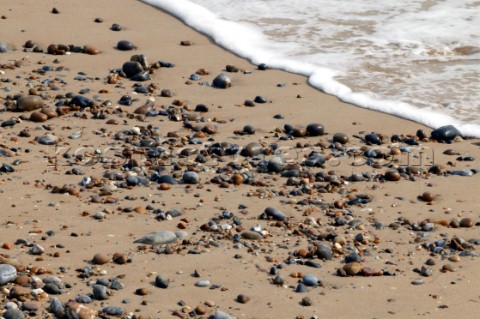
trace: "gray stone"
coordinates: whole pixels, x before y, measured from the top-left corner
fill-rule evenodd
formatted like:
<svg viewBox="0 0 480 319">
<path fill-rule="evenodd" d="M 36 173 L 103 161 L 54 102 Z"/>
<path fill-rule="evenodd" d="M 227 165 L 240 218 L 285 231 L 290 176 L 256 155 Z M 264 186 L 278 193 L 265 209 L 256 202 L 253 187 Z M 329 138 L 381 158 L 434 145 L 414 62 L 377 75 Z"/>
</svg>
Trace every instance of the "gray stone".
<svg viewBox="0 0 480 319">
<path fill-rule="evenodd" d="M 462 136 L 458 129 L 456 128 L 452 125 L 446 125 L 448 126 L 443 126 L 439 128 L 434 130 L 431 134 L 431 138 L 440 142 L 451 142 L 454 138 L 458 136 Z"/>
<path fill-rule="evenodd" d="M 155 245 L 168 244 L 173 243 L 177 241 L 177 237 L 175 233 L 172 231 L 166 230 L 163 230 L 159 231 L 150 233 L 135 241 L 134 243 L 138 243 L 150 245 Z"/>
<path fill-rule="evenodd" d="M 17 274 L 16 268 L 10 265 L 6 264 L 1 264 L 0 267 L 0 286 L 10 282 L 16 278 Z"/>
<path fill-rule="evenodd" d="M 57 139 L 57 137 L 51 134 L 46 134 L 46 135 L 39 137 L 37 141 L 38 141 L 39 144 L 46 145 L 53 145 L 56 143 Z"/>
<path fill-rule="evenodd" d="M 213 319 L 236 319 L 236 317 L 229 314 L 220 310 L 217 310 L 213 316 Z"/>
<path fill-rule="evenodd" d="M 8 47 L 6 43 L 2 42 L 0 42 L 0 53 L 4 53 L 8 51 Z"/>
<path fill-rule="evenodd" d="M 332 254 L 331 249 L 323 245 L 318 245 L 317 248 L 316 254 L 318 258 L 328 260 L 332 259 L 333 255 Z"/>
<path fill-rule="evenodd" d="M 123 315 L 124 314 L 124 310 L 120 307 L 116 306 L 109 306 L 102 309 L 102 312 L 111 316 L 118 316 L 118 317 Z"/>
<path fill-rule="evenodd" d="M 93 285 L 93 298 L 97 300 L 104 300 L 108 299 L 108 294 L 107 287 L 106 287 L 102 285 Z"/>
<path fill-rule="evenodd" d="M 21 310 L 15 309 L 9 309 L 2 314 L 3 318 L 8 319 L 25 319 L 25 315 L 24 314 Z"/>
<path fill-rule="evenodd" d="M 155 286 L 160 288 L 164 289 L 168 288 L 169 284 L 169 280 L 164 279 L 161 275 L 157 275 L 155 279 Z"/>
<path fill-rule="evenodd" d="M 208 287 L 210 285 L 210 281 L 208 280 L 200 280 L 196 282 L 195 285 L 195 286 L 200 287 Z"/>
<path fill-rule="evenodd" d="M 267 207 L 264 212 L 265 215 L 266 213 L 266 216 L 275 220 L 284 221 L 285 221 L 287 220 L 287 216 L 282 212 L 276 208 L 271 207 Z"/>
<path fill-rule="evenodd" d="M 306 274 L 302 279 L 302 283 L 306 286 L 316 287 L 317 286 L 319 281 L 318 278 L 313 275 L 309 274 Z"/>
<path fill-rule="evenodd" d="M 187 184 L 196 184 L 198 183 L 200 179 L 198 174 L 196 172 L 190 171 L 188 171 L 183 174 L 183 182 Z"/>
</svg>

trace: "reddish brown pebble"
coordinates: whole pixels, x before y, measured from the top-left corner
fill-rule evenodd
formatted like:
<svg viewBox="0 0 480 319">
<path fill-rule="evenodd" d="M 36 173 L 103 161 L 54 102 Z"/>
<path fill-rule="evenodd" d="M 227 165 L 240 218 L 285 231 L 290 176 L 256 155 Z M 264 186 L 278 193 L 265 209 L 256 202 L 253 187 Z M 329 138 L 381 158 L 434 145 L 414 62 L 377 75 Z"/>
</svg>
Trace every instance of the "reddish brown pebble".
<svg viewBox="0 0 480 319">
<path fill-rule="evenodd" d="M 434 200 L 434 196 L 429 192 L 424 192 L 420 197 L 423 201 L 428 202 L 432 202 Z"/>
<path fill-rule="evenodd" d="M 182 41 L 179 43 L 183 46 L 190 46 L 191 44 L 191 42 L 189 41 Z"/>
<path fill-rule="evenodd" d="M 135 293 L 136 294 L 142 296 L 144 296 L 149 294 L 149 291 L 145 288 L 138 288 Z"/>
<path fill-rule="evenodd" d="M 83 52 L 90 55 L 95 55 L 100 54 L 100 50 L 99 50 L 96 48 L 92 46 L 88 45 L 86 45 L 85 47 L 84 45 Z"/>
<path fill-rule="evenodd" d="M 93 264 L 100 265 L 102 265 L 108 263 L 110 261 L 110 257 L 107 256 L 107 255 L 100 253 L 96 253 L 98 254 L 95 254 L 92 260 Z"/>
<path fill-rule="evenodd" d="M 11 250 L 13 246 L 11 243 L 3 243 L 2 246 L 3 249 Z"/>
<path fill-rule="evenodd" d="M 401 179 L 401 175 L 395 170 L 390 170 L 385 173 L 385 179 L 389 181 L 399 181 Z"/>
<path fill-rule="evenodd" d="M 158 188 L 160 190 L 167 190 L 171 189 L 172 185 L 167 183 L 161 183 Z"/>
<path fill-rule="evenodd" d="M 48 116 L 46 114 L 36 111 L 34 112 L 32 112 L 29 119 L 33 122 L 44 122 L 48 120 Z"/>
<path fill-rule="evenodd" d="M 460 220 L 459 226 L 461 227 L 468 228 L 473 227 L 474 225 L 473 220 L 469 218 L 462 218 L 464 219 Z"/>
</svg>

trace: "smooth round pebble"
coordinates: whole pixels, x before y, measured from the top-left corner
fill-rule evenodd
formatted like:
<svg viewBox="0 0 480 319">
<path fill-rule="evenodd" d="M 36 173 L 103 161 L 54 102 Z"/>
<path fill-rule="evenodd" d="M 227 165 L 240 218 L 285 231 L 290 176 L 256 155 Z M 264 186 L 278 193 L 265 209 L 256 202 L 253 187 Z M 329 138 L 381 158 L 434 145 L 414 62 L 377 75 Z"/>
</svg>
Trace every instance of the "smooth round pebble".
<svg viewBox="0 0 480 319">
<path fill-rule="evenodd" d="M 0 286 L 10 282 L 14 280 L 15 279 L 17 275 L 17 271 L 15 267 L 11 265 L 7 264 L 0 264 Z"/>
</svg>

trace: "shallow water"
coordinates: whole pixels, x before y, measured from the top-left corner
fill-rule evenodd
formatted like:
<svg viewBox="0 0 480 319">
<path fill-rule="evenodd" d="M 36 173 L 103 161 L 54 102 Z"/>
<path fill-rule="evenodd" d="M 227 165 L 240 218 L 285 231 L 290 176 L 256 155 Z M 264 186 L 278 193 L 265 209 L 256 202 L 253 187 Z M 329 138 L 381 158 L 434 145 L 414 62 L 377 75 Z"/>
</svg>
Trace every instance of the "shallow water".
<svg viewBox="0 0 480 319">
<path fill-rule="evenodd" d="M 177 16 L 196 29 L 211 36 L 217 43 L 255 63 L 264 62 L 271 66 L 308 76 L 311 84 L 350 103 L 403 117 L 434 127 L 454 123 L 464 134 L 480 136 L 480 87 L 478 80 L 480 73 L 480 38 L 477 33 L 480 28 L 480 2 L 471 0 L 424 1 L 420 0 L 391 1 L 375 0 L 340 1 L 336 0 L 244 0 L 240 1 L 222 0 L 178 0 L 173 3 L 166 0 L 144 0 Z"/>
</svg>

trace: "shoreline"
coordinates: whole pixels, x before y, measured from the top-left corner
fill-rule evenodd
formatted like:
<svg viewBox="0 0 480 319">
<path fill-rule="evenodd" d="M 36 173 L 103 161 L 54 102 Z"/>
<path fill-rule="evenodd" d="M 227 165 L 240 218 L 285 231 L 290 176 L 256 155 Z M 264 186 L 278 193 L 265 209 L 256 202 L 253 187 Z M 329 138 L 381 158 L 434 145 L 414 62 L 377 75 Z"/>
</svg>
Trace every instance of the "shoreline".
<svg viewBox="0 0 480 319">
<path fill-rule="evenodd" d="M 0 309 L 40 318 L 55 317 L 51 310 L 52 298 L 57 298 L 66 313 L 82 307 L 85 317 L 160 318 L 168 317 L 193 318 L 309 318 L 324 317 L 399 318 L 416 317 L 469 318 L 479 310 L 478 256 L 480 216 L 477 210 L 478 160 L 480 153 L 477 139 L 465 139 L 446 144 L 430 140 L 431 129 L 411 121 L 347 104 L 310 86 L 304 76 L 273 69 L 263 70 L 213 44 L 209 38 L 194 31 L 170 15 L 139 1 L 19 1 L 8 0 L 0 11 L 0 41 L 15 45 L 18 50 L 0 53 L 1 62 L 0 103 L 14 109 L 20 105 L 14 94 L 43 96 L 43 104 L 59 115 L 42 122 L 31 121 L 31 112 L 5 111 L 0 114 L 0 133 L 3 170 L 1 176 L 2 213 L 0 263 L 14 265 L 18 275 L 1 286 L 4 297 Z M 22 45 L 29 39 L 46 48 L 52 43 L 94 46 L 101 54 L 72 53 L 63 56 L 23 51 Z M 110 73 L 140 53 L 146 56 L 151 79 L 140 83 Z M 136 243 L 144 235 L 161 230 L 164 237 L 178 231 L 180 237 L 162 244 Z M 233 85 L 225 90 L 205 85 L 224 72 Z M 130 40 L 138 49 L 126 52 L 115 49 L 119 40 Z M 341 275 L 352 259 L 359 271 L 353 276 Z M 90 101 L 86 107 L 71 104 L 73 97 L 81 95 Z M 56 140 L 55 145 L 42 145 L 39 139 L 47 135 Z M 444 239 L 448 244 L 441 250 L 427 244 Z M 266 219 L 261 218 L 270 206 L 280 211 Z M 379 145 L 367 143 L 372 132 L 381 140 Z M 80 295 L 92 299 L 91 303 L 72 302 Z M 133 99 L 130 106 L 118 102 L 128 95 Z M 158 274 L 166 280 L 167 288 L 159 287 Z M 239 72 L 225 72 L 226 65 L 238 67 Z M 171 183 L 159 183 L 157 175 L 166 176 Z M 123 27 L 119 33 L 110 29 L 115 22 Z M 418 139 L 417 130 L 424 130 L 428 138 Z M 247 105 L 258 96 L 267 101 Z M 322 247 L 327 247 L 327 255 L 318 255 Z M 196 71 L 200 80 L 189 79 Z M 60 293 L 49 285 L 53 281 Z"/>
</svg>

